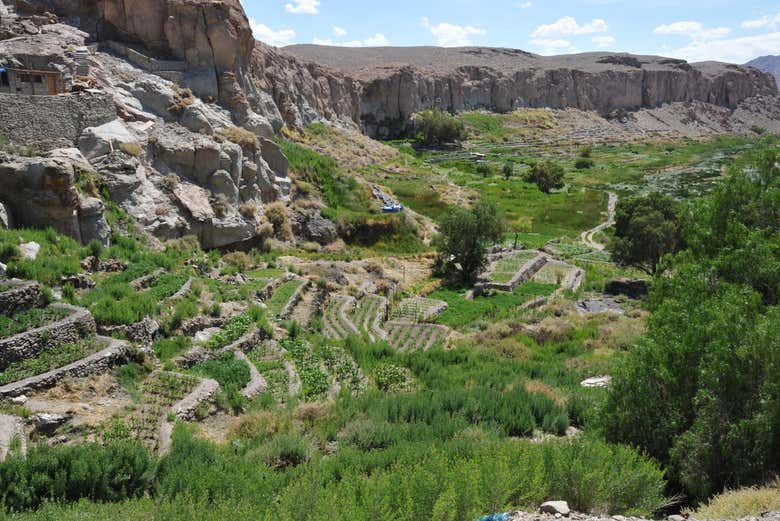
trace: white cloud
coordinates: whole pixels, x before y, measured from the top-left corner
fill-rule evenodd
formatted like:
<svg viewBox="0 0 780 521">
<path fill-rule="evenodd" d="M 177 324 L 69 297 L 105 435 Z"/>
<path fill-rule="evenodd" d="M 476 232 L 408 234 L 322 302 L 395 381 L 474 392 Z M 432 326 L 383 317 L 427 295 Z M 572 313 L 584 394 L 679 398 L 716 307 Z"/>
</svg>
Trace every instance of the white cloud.
<svg viewBox="0 0 780 521">
<path fill-rule="evenodd" d="M 422 18 L 422 26 L 430 30 L 431 34 L 435 37 L 438 45 L 444 47 L 461 47 L 473 45 L 472 36 L 481 36 L 486 34 L 486 30 L 482 28 L 471 26 L 464 26 L 456 25 L 444 22 L 436 25 L 432 25 L 428 18 Z"/>
<path fill-rule="evenodd" d="M 611 47 L 615 42 L 615 38 L 611 36 L 605 36 L 595 36 L 591 38 L 592 42 L 596 44 L 599 49 L 603 49 Z"/>
<path fill-rule="evenodd" d="M 655 28 L 653 32 L 660 35 L 671 35 L 686 36 L 696 42 L 701 42 L 721 39 L 730 34 L 731 30 L 727 27 L 713 28 L 705 28 L 701 22 L 693 21 L 680 21 L 669 24 L 659 26 Z"/>
<path fill-rule="evenodd" d="M 780 23 L 780 13 L 778 13 L 773 16 L 764 16 L 760 18 L 751 20 L 746 20 L 741 23 L 741 28 L 751 30 L 766 28 L 776 29 Z"/>
<path fill-rule="evenodd" d="M 608 24 L 602 19 L 595 19 L 581 26 L 574 17 L 567 16 L 557 20 L 553 23 L 539 26 L 532 34 L 532 38 L 547 38 L 557 36 L 566 36 L 581 35 L 606 32 L 608 29 Z"/>
<path fill-rule="evenodd" d="M 256 39 L 273 46 L 283 46 L 291 44 L 296 36 L 294 29 L 282 29 L 275 31 L 263 24 L 258 23 L 253 19 L 249 17 L 249 22 L 253 32 L 253 34 Z"/>
<path fill-rule="evenodd" d="M 342 37 L 347 35 L 348 34 L 346 30 L 340 27 L 336 26 L 335 25 L 332 29 L 333 33 L 336 37 Z"/>
<path fill-rule="evenodd" d="M 578 50 L 574 47 L 570 41 L 563 39 L 531 39 L 530 44 L 537 49 L 538 54 L 545 55 L 552 55 L 578 52 Z"/>
<path fill-rule="evenodd" d="M 285 4 L 285 11 L 294 14 L 318 14 L 320 2 L 319 0 L 293 0 L 293 2 Z"/>
<path fill-rule="evenodd" d="M 312 42 L 316 45 L 348 47 L 382 47 L 391 45 L 389 41 L 384 34 L 378 33 L 364 40 L 357 40 L 342 42 L 334 42 L 331 38 L 325 39 L 314 38 Z"/>
<path fill-rule="evenodd" d="M 533 4 L 532 3 L 531 1 L 527 1 L 520 4 L 519 3 L 519 7 L 522 9 L 526 9 L 531 8 Z"/>
<path fill-rule="evenodd" d="M 724 61 L 734 63 L 744 63 L 756 57 L 771 54 L 777 54 L 777 50 L 780 49 L 780 32 L 772 32 L 755 36 L 707 41 L 693 41 L 687 46 L 670 52 L 669 54 L 692 62 L 712 60 Z"/>
</svg>

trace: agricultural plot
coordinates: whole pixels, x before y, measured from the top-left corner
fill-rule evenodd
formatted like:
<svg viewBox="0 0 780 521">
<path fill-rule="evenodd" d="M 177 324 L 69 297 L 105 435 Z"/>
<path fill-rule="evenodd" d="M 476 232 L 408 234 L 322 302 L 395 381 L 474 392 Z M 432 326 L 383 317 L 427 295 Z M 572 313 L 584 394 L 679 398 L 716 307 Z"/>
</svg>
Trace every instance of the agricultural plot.
<svg viewBox="0 0 780 521">
<path fill-rule="evenodd" d="M 385 326 L 388 332 L 388 341 L 392 346 L 400 351 L 414 351 L 419 350 L 426 351 L 435 345 L 445 342 L 450 332 L 449 328 L 440 325 L 430 324 L 424 324 L 401 321 L 394 321 L 386 322 Z"/>
<path fill-rule="evenodd" d="M 501 284 L 509 284 L 528 262 L 536 258 L 540 253 L 533 251 L 525 251 L 505 257 L 499 259 L 494 265 L 487 277 L 490 282 Z"/>
<path fill-rule="evenodd" d="M 11 336 L 54 323 L 65 318 L 74 312 L 67 308 L 52 306 L 43 308 L 35 308 L 25 311 L 17 313 L 9 317 L 0 315 L 0 340 Z"/>
<path fill-rule="evenodd" d="M 295 294 L 304 283 L 302 279 L 295 278 L 283 283 L 277 288 L 272 295 L 266 302 L 270 316 L 277 317 L 286 307 Z"/>
<path fill-rule="evenodd" d="M 353 297 L 342 295 L 332 295 L 327 302 L 323 315 L 323 321 L 325 334 L 330 338 L 337 339 L 342 339 L 347 337 L 352 334 L 359 334 L 358 328 L 350 318 L 351 312 L 354 309 L 355 301 Z"/>
<path fill-rule="evenodd" d="M 130 435 L 153 449 L 157 449 L 159 427 L 170 412 L 173 405 L 181 400 L 197 386 L 198 379 L 194 376 L 164 371 L 154 371 L 138 385 L 138 403 L 129 417 L 114 420 L 129 430 Z"/>
<path fill-rule="evenodd" d="M 376 295 L 368 295 L 361 299 L 358 306 L 353 315 L 353 322 L 363 332 L 367 334 L 372 341 L 380 340 L 386 338 L 387 332 L 381 327 L 386 318 L 388 303 L 386 298 Z"/>
<path fill-rule="evenodd" d="M 392 320 L 401 320 L 417 322 L 424 322 L 430 320 L 444 312 L 448 308 L 448 304 L 443 301 L 429 298 L 417 297 L 412 297 L 401 301 L 392 311 L 391 316 Z"/>
<path fill-rule="evenodd" d="M 89 336 L 77 342 L 62 344 L 41 352 L 36 356 L 17 361 L 6 366 L 0 373 L 0 385 L 4 385 L 31 377 L 40 375 L 49 371 L 60 368 L 84 358 L 105 348 L 105 344 L 95 337 Z"/>
<path fill-rule="evenodd" d="M 281 404 L 286 402 L 292 393 L 290 386 L 291 379 L 288 371 L 289 363 L 286 363 L 283 351 L 276 349 L 270 347 L 269 343 L 263 343 L 249 353 L 248 357 L 268 384 L 268 391 L 273 397 L 275 402 Z"/>
</svg>

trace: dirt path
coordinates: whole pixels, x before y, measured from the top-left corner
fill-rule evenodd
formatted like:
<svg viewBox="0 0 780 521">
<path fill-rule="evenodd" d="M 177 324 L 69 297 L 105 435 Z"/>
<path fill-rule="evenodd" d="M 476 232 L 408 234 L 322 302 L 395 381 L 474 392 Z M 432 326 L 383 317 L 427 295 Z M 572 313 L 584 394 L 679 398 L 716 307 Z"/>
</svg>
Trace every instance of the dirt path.
<svg viewBox="0 0 780 521">
<path fill-rule="evenodd" d="M 15 441 L 18 440 L 19 448 L 23 454 L 26 453 L 26 438 L 24 432 L 22 419 L 16 416 L 4 415 L 0 415 L 0 462 L 4 459 L 12 449 Z"/>
<path fill-rule="evenodd" d="M 607 229 L 615 224 L 615 215 L 618 198 L 617 194 L 609 191 L 608 212 L 607 220 L 594 228 L 585 232 L 580 236 L 580 240 L 592 249 L 599 251 L 604 251 L 607 246 L 595 241 L 594 236 L 598 233 Z"/>
</svg>

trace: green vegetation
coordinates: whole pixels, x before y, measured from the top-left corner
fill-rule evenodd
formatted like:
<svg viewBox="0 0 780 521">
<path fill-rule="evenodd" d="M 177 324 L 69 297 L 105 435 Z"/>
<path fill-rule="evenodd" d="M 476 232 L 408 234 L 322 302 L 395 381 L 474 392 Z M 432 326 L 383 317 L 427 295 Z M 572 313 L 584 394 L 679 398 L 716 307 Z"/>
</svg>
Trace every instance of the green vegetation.
<svg viewBox="0 0 780 521">
<path fill-rule="evenodd" d="M 63 319 L 71 314 L 70 310 L 57 307 L 48 307 L 44 308 L 35 308 L 15 314 L 11 318 L 0 314 L 0 338 L 5 338 L 58 321 Z"/>
<path fill-rule="evenodd" d="M 465 128 L 462 122 L 458 118 L 447 113 L 439 109 L 424 110 L 414 115 L 412 119 L 414 136 L 418 143 L 428 146 L 445 144 L 460 141 L 465 137 Z"/>
<path fill-rule="evenodd" d="M 104 445 L 92 444 L 50 447 L 43 445 L 33 447 L 26 456 L 12 455 L 0 463 L 0 497 L 6 510 L 11 512 L 35 508 L 45 502 L 73 502 L 83 498 L 98 501 L 118 501 L 141 496 L 149 489 L 154 470 L 154 463 L 147 450 L 139 444 L 123 442 Z"/>
<path fill-rule="evenodd" d="M 38 356 L 11 363 L 0 372 L 0 385 L 6 384 L 41 374 L 79 360 L 96 351 L 99 344 L 92 338 L 88 338 L 79 342 L 70 344 L 64 344 L 42 352 Z"/>
<path fill-rule="evenodd" d="M 457 273 L 462 281 L 472 281 L 486 265 L 486 247 L 498 241 L 503 236 L 503 225 L 496 205 L 487 201 L 481 201 L 470 211 L 456 207 L 451 209 L 442 221 L 436 243 L 439 254 L 439 268 L 442 273 L 452 274 Z"/>
<path fill-rule="evenodd" d="M 776 148 L 767 148 L 755 155 L 750 173 L 733 167 L 728 179 L 709 197 L 691 204 L 683 235 L 688 248 L 667 260 L 668 273 L 654 279 L 650 303 L 652 314 L 647 335 L 631 352 L 615 376 L 604 415 L 605 429 L 609 440 L 635 444 L 668 466 L 672 483 L 698 500 L 729 487 L 761 483 L 766 475 L 780 471 L 780 389 L 776 376 L 780 366 L 780 318 L 778 307 L 780 232 L 777 220 L 780 185 Z"/>
<path fill-rule="evenodd" d="M 207 344 L 208 348 L 214 350 L 220 349 L 236 341 L 255 327 L 268 330 L 269 326 L 267 320 L 265 310 L 257 306 L 252 306 L 244 313 L 231 318 L 222 328 L 220 331 L 210 338 Z"/>
<path fill-rule="evenodd" d="M 303 283 L 303 281 L 296 279 L 292 279 L 280 285 L 274 292 L 270 299 L 266 303 L 269 313 L 273 316 L 277 316 L 289 302 L 293 295 Z"/>
<path fill-rule="evenodd" d="M 615 236 L 610 246 L 613 257 L 619 264 L 635 267 L 651 275 L 655 274 L 663 256 L 678 251 L 683 245 L 680 228 L 680 205 L 673 198 L 659 194 L 651 194 L 647 196 L 630 198 L 620 201 L 616 210 Z"/>
<path fill-rule="evenodd" d="M 554 161 L 550 160 L 545 161 L 533 164 L 530 170 L 526 176 L 526 181 L 536 184 L 543 193 L 548 194 L 557 189 L 563 188 L 565 184 L 564 181 L 565 171 L 561 165 Z"/>
</svg>

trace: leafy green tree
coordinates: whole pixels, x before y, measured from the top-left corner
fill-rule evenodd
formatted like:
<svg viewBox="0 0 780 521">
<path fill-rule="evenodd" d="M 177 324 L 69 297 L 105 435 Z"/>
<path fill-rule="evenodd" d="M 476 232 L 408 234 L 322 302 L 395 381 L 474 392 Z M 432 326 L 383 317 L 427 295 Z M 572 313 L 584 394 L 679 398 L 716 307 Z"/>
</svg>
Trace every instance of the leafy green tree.
<svg viewBox="0 0 780 521">
<path fill-rule="evenodd" d="M 488 245 L 497 241 L 502 237 L 504 229 L 503 223 L 499 215 L 497 206 L 493 203 L 481 199 L 470 211 L 456 206 L 448 212 L 442 220 L 436 242 L 442 264 L 445 272 L 450 273 L 457 272 L 462 280 L 469 282 L 474 280 L 486 263 L 486 249 Z"/>
<path fill-rule="evenodd" d="M 565 169 L 558 163 L 551 160 L 546 160 L 534 164 L 526 175 L 526 181 L 536 184 L 543 193 L 548 194 L 553 190 L 563 188 L 565 184 L 564 183 Z"/>
<path fill-rule="evenodd" d="M 465 127 L 462 121 L 450 114 L 439 109 L 434 109 L 430 110 L 424 110 L 415 114 L 412 119 L 415 137 L 418 142 L 427 145 L 438 145 L 463 140 L 466 135 Z"/>
<path fill-rule="evenodd" d="M 502 173 L 505 180 L 509 180 L 514 174 L 514 168 L 512 164 L 510 163 L 505 163 L 502 168 Z"/>
<path fill-rule="evenodd" d="M 681 224 L 678 216 L 680 205 L 674 198 L 655 193 L 644 197 L 636 197 L 622 200 L 618 205 L 616 212 L 615 237 L 612 242 L 611 247 L 614 259 L 623 266 L 632 266 L 652 275 L 657 272 L 661 258 L 667 254 L 676 252 L 682 247 Z"/>
<path fill-rule="evenodd" d="M 694 499 L 703 499 L 727 487 L 745 486 L 761 482 L 780 471 L 780 321 L 777 297 L 780 286 L 780 178 L 776 152 L 768 148 L 757 155 L 748 174 L 735 169 L 729 179 L 710 196 L 691 205 L 682 230 L 687 249 L 667 259 L 671 269 L 653 281 L 649 304 L 652 313 L 646 335 L 617 369 L 601 417 L 608 440 L 636 445 L 667 465 L 672 483 Z"/>
</svg>

